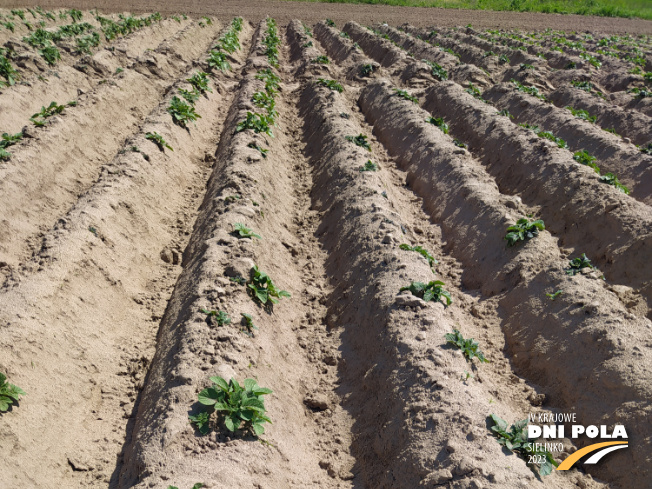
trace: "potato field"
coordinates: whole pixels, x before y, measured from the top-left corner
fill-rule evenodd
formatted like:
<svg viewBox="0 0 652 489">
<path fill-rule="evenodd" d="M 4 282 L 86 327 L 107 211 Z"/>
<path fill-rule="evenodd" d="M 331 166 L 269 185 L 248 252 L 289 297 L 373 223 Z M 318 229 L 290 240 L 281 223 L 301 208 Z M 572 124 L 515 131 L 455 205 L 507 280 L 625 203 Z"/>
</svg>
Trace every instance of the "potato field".
<svg viewBox="0 0 652 489">
<path fill-rule="evenodd" d="M 422 26 L 402 22 L 282 21 L 241 17 L 115 13 L 90 10 L 0 9 L 0 367 L 0 488 L 220 488 L 295 489 L 462 488 L 652 488 L 652 39 L 649 35 Z M 575 413 L 578 424 L 626 428 L 628 446 L 593 464 L 579 462 L 570 470 L 555 470 L 557 465 L 581 448 L 606 439 L 560 437 L 556 449 L 531 449 L 523 420 L 555 413 Z"/>
</svg>

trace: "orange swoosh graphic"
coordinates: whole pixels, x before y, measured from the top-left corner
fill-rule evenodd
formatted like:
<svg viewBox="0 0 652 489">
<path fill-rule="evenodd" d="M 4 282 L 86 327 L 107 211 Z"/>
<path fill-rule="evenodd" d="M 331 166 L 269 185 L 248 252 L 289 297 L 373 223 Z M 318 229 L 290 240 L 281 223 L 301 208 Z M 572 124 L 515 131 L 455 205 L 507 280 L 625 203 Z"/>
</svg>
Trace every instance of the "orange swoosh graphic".
<svg viewBox="0 0 652 489">
<path fill-rule="evenodd" d="M 579 459 L 588 454 L 601 448 L 614 445 L 626 445 L 629 443 L 626 441 L 616 441 L 612 442 L 605 442 L 593 444 L 583 448 L 574 453 L 568 457 L 558 466 L 556 470 L 569 470 Z"/>
</svg>

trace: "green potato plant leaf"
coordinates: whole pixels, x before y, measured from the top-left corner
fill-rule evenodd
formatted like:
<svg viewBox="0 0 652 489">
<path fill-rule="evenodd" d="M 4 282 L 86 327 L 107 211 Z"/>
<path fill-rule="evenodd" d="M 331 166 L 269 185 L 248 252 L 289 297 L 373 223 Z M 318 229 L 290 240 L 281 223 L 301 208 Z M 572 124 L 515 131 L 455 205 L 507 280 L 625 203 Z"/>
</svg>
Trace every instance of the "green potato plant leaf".
<svg viewBox="0 0 652 489">
<path fill-rule="evenodd" d="M 494 424 L 491 429 L 499 444 L 518 455 L 526 461 L 530 460 L 530 456 L 537 455 L 531 459 L 537 460 L 541 459 L 545 461 L 538 464 L 534 463 L 530 464 L 533 471 L 537 472 L 542 477 L 551 474 L 554 466 L 556 467 L 559 465 L 554 459 L 550 452 L 537 447 L 534 443 L 530 442 L 527 436 L 527 430 L 528 420 L 526 419 L 515 423 L 510 427 L 508 423 L 496 415 L 490 414 Z"/>
<path fill-rule="evenodd" d="M 263 239 L 259 235 L 255 233 L 250 229 L 240 223 L 234 223 L 233 225 L 236 236 L 240 238 L 252 238 Z"/>
<path fill-rule="evenodd" d="M 263 272 L 255 265 L 251 271 L 251 280 L 246 284 L 254 300 L 258 300 L 261 304 L 266 305 L 269 303 L 273 304 L 277 304 L 282 297 L 291 297 L 290 293 L 284 290 L 278 290 L 269 276 Z"/>
<path fill-rule="evenodd" d="M 478 358 L 480 362 L 489 363 L 489 360 L 485 358 L 483 352 L 479 350 L 479 343 L 472 338 L 465 339 L 459 330 L 454 329 L 452 333 L 445 334 L 445 338 L 447 342 L 459 348 L 468 360 L 471 361 L 475 358 Z"/>
<path fill-rule="evenodd" d="M 367 139 L 367 136 L 362 134 L 357 135 L 359 136 L 346 136 L 345 139 L 350 142 L 352 142 L 358 146 L 362 147 L 368 150 L 369 151 L 371 151 L 371 147 Z"/>
<path fill-rule="evenodd" d="M 221 327 L 222 326 L 230 324 L 231 320 L 226 312 L 219 310 L 218 311 L 201 308 L 200 312 L 207 315 L 207 320 L 210 325 L 216 324 Z"/>
<path fill-rule="evenodd" d="M 507 227 L 507 233 L 504 239 L 508 240 L 508 246 L 513 246 L 520 241 L 525 241 L 531 239 L 539 235 L 539 231 L 545 230 L 545 226 L 543 220 L 537 220 L 531 221 L 526 218 L 522 218 L 517 221 L 517 224 Z"/>
<path fill-rule="evenodd" d="M 213 385 L 201 391 L 198 396 L 199 403 L 212 408 L 222 419 L 227 429 L 233 433 L 242 427 L 257 436 L 264 434 L 264 423 L 272 423 L 267 416 L 262 396 L 273 393 L 270 389 L 259 387 L 255 379 L 245 379 L 243 387 L 233 378 L 228 382 L 219 376 L 209 377 Z"/>
<path fill-rule="evenodd" d="M 145 135 L 146 139 L 153 141 L 159 148 L 160 151 L 164 151 L 166 147 L 167 148 L 174 152 L 172 147 L 168 144 L 162 136 L 156 132 L 147 132 Z"/>
<path fill-rule="evenodd" d="M 409 245 L 404 243 L 404 244 L 399 245 L 400 250 L 413 251 L 417 252 L 427 259 L 430 267 L 432 267 L 439 262 L 427 251 L 427 250 L 420 246 L 415 246 L 413 247 Z"/>
<path fill-rule="evenodd" d="M 15 385 L 6 382 L 7 378 L 5 374 L 0 373 L 0 412 L 6 412 L 12 404 L 19 401 L 21 395 L 26 395 L 26 393 L 20 388 Z"/>
<path fill-rule="evenodd" d="M 439 302 L 441 299 L 447 307 L 453 302 L 449 292 L 445 291 L 442 287 L 445 283 L 441 281 L 431 281 L 426 284 L 421 282 L 411 282 L 410 286 L 401 287 L 400 291 L 408 290 L 414 295 L 421 298 L 426 302 L 432 301 Z"/>
</svg>

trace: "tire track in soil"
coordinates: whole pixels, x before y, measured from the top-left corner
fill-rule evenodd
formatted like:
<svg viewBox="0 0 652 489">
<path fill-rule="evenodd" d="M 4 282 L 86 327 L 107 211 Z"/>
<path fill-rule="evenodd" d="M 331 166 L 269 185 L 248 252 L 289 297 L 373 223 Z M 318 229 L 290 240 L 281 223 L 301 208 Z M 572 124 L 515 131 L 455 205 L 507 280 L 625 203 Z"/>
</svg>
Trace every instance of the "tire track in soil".
<svg viewBox="0 0 652 489">
<path fill-rule="evenodd" d="M 2 273 L 16 269 L 30 254 L 38 249 L 42 236 L 95 180 L 102 165 L 111 160 L 123 145 L 125 138 L 139 130 L 143 118 L 157 105 L 160 98 L 178 76 L 193 60 L 207 49 L 218 31 L 218 25 L 196 29 L 194 37 L 188 32 L 171 42 L 164 42 L 160 52 L 152 52 L 132 69 L 121 74 L 115 81 L 115 85 L 105 84 L 80 97 L 78 105 L 67 109 L 63 116 L 54 116 L 46 128 L 39 129 L 29 128 L 29 136 L 13 147 L 11 161 L 0 164 L 0 208 L 5 209 L 0 221 L 6 231 L 0 235 L 0 261 L 6 263 Z"/>
<path fill-rule="evenodd" d="M 2 334 L 1 343 L 9 353 L 2 361 L 2 370 L 14 371 L 17 366 L 31 363 L 23 382 L 34 406 L 48 405 L 48 410 L 26 408 L 18 410 L 11 426 L 4 427 L 0 441 L 11 462 L 3 477 L 17 485 L 29 481 L 35 487 L 63 486 L 90 487 L 113 485 L 112 476 L 137 395 L 153 352 L 157 324 L 166 306 L 166 300 L 179 273 L 178 260 L 190 232 L 210 169 L 211 153 L 218 139 L 215 130 L 223 124 L 229 95 L 238 79 L 219 73 L 212 92 L 196 101 L 197 111 L 204 116 L 187 131 L 174 125 L 166 109 L 171 94 L 141 123 L 144 131 L 125 142 L 125 150 L 135 144 L 150 154 L 147 162 L 140 153 L 125 152 L 117 155 L 96 182 L 46 236 L 42 250 L 31 260 L 38 271 L 26 273 L 0 294 Z M 157 130 L 176 150 L 162 153 L 142 135 L 148 130 Z M 27 435 L 36 428 L 40 434 L 38 441 Z M 160 258 L 161 250 L 173 261 L 168 264 Z M 11 344 L 23 344 L 20 350 L 10 350 Z M 234 69 L 243 64 L 235 54 Z M 185 81 L 173 84 L 187 87 Z M 252 29 L 245 25 L 245 34 Z"/>
</svg>

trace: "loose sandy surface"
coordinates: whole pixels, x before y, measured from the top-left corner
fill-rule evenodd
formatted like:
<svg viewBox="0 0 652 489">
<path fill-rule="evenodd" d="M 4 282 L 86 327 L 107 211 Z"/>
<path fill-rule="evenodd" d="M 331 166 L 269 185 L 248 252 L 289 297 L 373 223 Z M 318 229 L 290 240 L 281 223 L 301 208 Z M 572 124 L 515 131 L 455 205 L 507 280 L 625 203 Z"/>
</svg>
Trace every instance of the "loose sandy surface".
<svg viewBox="0 0 652 489">
<path fill-rule="evenodd" d="M 23 40 L 27 27 L 0 31 L 21 82 L 0 90 L 0 132 L 24 133 L 0 168 L 0 371 L 28 394 L 0 419 L 0 487 L 189 488 L 200 481 L 210 488 L 567 488 L 646 487 L 650 480 L 652 373 L 652 157 L 636 148 L 652 141 L 650 100 L 627 91 L 647 86 L 630 61 L 603 56 L 599 71 L 576 51 L 555 52 L 549 35 L 534 47 L 514 38 L 493 39 L 482 28 L 561 29 L 591 31 L 596 39 L 574 36 L 595 56 L 601 32 L 651 34 L 650 21 L 283 2 L 221 2 L 219 9 L 200 2 L 180 2 L 169 8 L 145 2 L 99 7 L 106 17 L 119 22 L 117 11 L 187 13 L 193 16 L 161 19 L 80 55 L 69 40 L 61 46 L 62 59 L 52 68 Z M 526 461 L 499 445 L 491 431 L 491 413 L 513 422 L 544 413 L 576 413 L 579 424 L 626 426 L 630 445 L 593 466 L 582 465 L 541 478 Z M 202 411 L 197 395 L 215 377 L 253 378 L 273 391 L 264 404 L 273 422 L 259 439 L 246 432 L 231 433 L 214 413 L 210 433 L 202 437 L 187 418 Z M 234 15 L 244 16 L 238 49 L 227 57 L 230 70 L 210 72 L 209 89 L 193 103 L 199 118 L 185 128 L 174 123 L 166 108 L 197 70 L 208 71 L 207 53 L 229 29 Z M 251 100 L 266 90 L 263 69 L 278 75 L 273 136 L 235 128 L 252 112 L 264 112 Z M 291 295 L 272 307 L 261 307 L 244 285 L 256 265 Z M 525 215 L 545 220 L 546 230 L 526 242 L 507 248 L 504 230 Z M 453 303 L 427 302 L 401 289 L 414 281 L 441 280 Z M 455 329 L 477 341 L 489 362 L 469 361 L 443 337 Z M 614 172 L 630 190 L 629 196 L 600 181 L 594 170 L 573 160 L 573 151 L 593 153 L 603 173 Z M 266 14 L 277 18 L 280 43 L 277 67 L 265 56 Z M 28 119 L 52 101 L 73 103 L 39 129 Z M 553 455 L 559 461 L 596 440 L 564 438 Z M 568 275 L 569 260 L 584 252 L 597 268 Z M 564 148 L 518 124 L 536 125 L 567 142 Z M 201 309 L 226 311 L 232 322 L 218 327 Z M 540 91 L 551 103 L 516 89 L 512 79 Z M 246 225 L 262 238 L 243 238 L 233 231 L 236 222 Z M 594 123 L 572 116 L 568 104 L 596 116 Z M 400 245 L 423 246 L 437 261 L 432 262 Z M 162 135 L 173 151 L 144 138 L 149 131 Z M 337 79 L 343 91 L 329 90 L 318 79 Z M 592 81 L 592 94 L 570 85 L 577 81 Z M 427 120 L 432 116 L 446 120 L 447 134 Z M 258 329 L 249 332 L 240 318 L 249 313 Z M 638 50 L 649 58 L 650 40 L 639 39 Z M 448 73 L 444 81 L 433 75 L 434 62 Z M 370 150 L 349 140 L 366 135 Z M 90 8 L 85 2 L 67 2 L 64 7 Z M 99 29 L 100 23 L 86 11 L 83 18 Z M 417 102 L 398 96 L 396 89 L 406 90 Z M 369 160 L 378 171 L 362 171 Z"/>
</svg>

